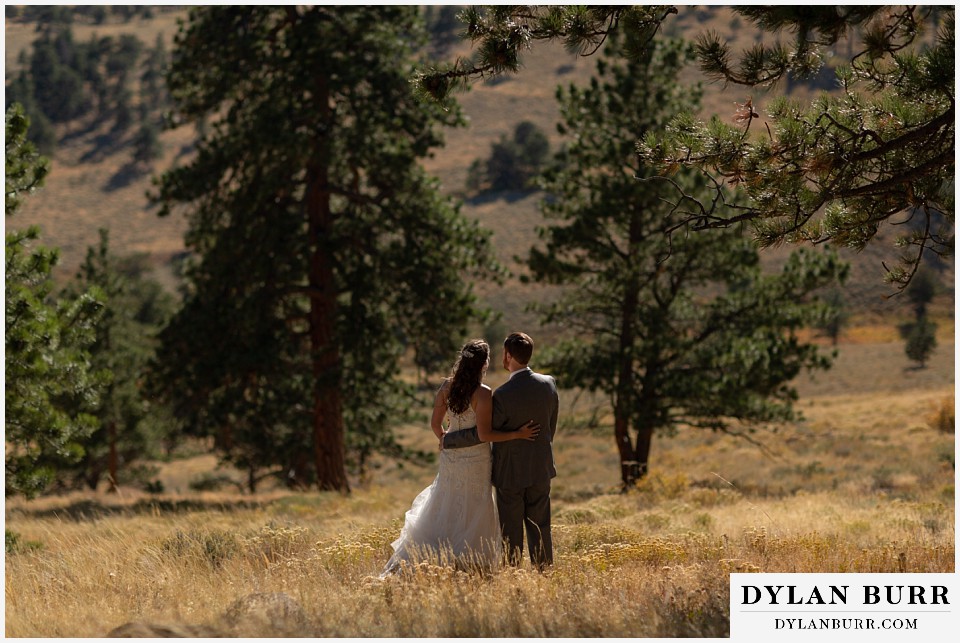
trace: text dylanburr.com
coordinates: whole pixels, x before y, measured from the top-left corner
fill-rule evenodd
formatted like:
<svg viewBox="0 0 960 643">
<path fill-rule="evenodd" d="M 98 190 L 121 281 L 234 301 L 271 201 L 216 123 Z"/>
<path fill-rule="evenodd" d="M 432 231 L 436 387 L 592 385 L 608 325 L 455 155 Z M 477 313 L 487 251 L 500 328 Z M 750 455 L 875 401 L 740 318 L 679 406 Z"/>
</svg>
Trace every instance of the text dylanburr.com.
<svg viewBox="0 0 960 643">
<path fill-rule="evenodd" d="M 922 636 L 926 642 L 954 640 L 960 630 L 960 584 L 955 573 L 919 573 L 909 574 L 887 573 L 824 573 L 735 573 L 730 575 L 730 635 L 732 641 L 788 640 L 856 642 L 886 640 L 914 641 Z"/>
</svg>

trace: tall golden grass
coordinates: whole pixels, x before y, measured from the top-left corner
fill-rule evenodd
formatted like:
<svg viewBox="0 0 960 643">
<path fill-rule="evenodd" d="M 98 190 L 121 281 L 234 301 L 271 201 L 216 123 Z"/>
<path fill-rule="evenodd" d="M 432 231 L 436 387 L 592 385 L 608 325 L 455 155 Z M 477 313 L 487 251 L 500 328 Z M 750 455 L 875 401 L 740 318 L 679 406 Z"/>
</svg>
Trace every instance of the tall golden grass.
<svg viewBox="0 0 960 643">
<path fill-rule="evenodd" d="M 432 637 L 437 636 L 726 636 L 728 625 L 728 574 L 733 571 L 844 572 L 950 571 L 954 564 L 952 512 L 941 499 L 889 502 L 873 498 L 857 501 L 828 492 L 772 501 L 750 501 L 736 494 L 675 485 L 669 495 L 599 496 L 581 503 L 567 503 L 555 523 L 555 569 L 543 576 L 524 566 L 483 577 L 423 563 L 409 575 L 377 580 L 400 525 L 377 490 L 358 491 L 349 500 L 312 495 L 311 511 L 297 517 L 270 503 L 263 509 L 151 515 L 122 514 L 76 521 L 68 518 L 23 518 L 16 521 L 24 533 L 44 543 L 44 548 L 7 555 L 6 598 L 6 636 L 100 636 L 129 621 L 205 627 L 232 636 Z M 229 618 L 232 607 L 252 594 L 285 594 L 301 608 L 289 619 Z M 371 505 L 384 507 L 372 514 L 385 517 L 379 525 L 367 510 Z M 354 516 L 345 522 L 340 511 Z"/>
<path fill-rule="evenodd" d="M 761 436 L 770 454 L 728 437 L 687 431 L 655 442 L 651 473 L 631 494 L 618 494 L 616 456 L 603 415 L 594 429 L 587 420 L 594 401 L 564 397 L 567 419 L 555 442 L 559 473 L 553 488 L 555 566 L 541 575 L 527 565 L 480 576 L 424 563 L 402 576 L 378 580 L 413 496 L 436 474 L 433 466 L 382 467 L 367 486 L 357 486 L 350 495 L 276 490 L 254 496 L 231 493 L 173 493 L 157 497 L 127 490 L 115 497 L 82 493 L 33 501 L 7 500 L 5 525 L 20 536 L 16 548 L 6 556 L 6 635 L 12 637 L 99 637 L 125 624 L 127 633 L 167 631 L 183 635 L 372 637 L 545 636 L 723 637 L 728 634 L 728 574 L 734 572 L 951 572 L 955 556 L 953 435 L 927 424 L 929 411 L 953 394 L 952 377 L 938 388 L 815 396 L 801 404 L 806 419 Z M 424 427 L 406 427 L 403 436 L 412 446 L 432 443 Z"/>
</svg>

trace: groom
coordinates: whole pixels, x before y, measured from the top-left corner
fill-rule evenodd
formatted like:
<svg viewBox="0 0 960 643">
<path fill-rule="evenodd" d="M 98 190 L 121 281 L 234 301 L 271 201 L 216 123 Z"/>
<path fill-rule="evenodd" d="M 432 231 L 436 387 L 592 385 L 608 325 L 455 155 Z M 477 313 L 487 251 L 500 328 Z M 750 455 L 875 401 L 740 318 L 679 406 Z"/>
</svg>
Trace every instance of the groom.
<svg viewBox="0 0 960 643">
<path fill-rule="evenodd" d="M 556 384 L 551 376 L 535 373 L 528 366 L 534 347 L 533 341 L 527 334 L 516 332 L 509 335 L 504 342 L 503 366 L 510 374 L 510 378 L 493 393 L 492 430 L 515 431 L 531 419 L 549 430 L 540 432 L 534 441 L 513 440 L 492 443 L 492 482 L 495 488 L 502 534 L 511 564 L 518 565 L 522 557 L 524 526 L 526 530 L 529 553 L 532 564 L 539 570 L 552 563 L 553 558 L 550 519 L 550 481 L 556 474 L 551 445 L 557 428 L 559 400 Z M 480 444 L 477 428 L 445 434 L 441 448 L 460 448 Z"/>
</svg>

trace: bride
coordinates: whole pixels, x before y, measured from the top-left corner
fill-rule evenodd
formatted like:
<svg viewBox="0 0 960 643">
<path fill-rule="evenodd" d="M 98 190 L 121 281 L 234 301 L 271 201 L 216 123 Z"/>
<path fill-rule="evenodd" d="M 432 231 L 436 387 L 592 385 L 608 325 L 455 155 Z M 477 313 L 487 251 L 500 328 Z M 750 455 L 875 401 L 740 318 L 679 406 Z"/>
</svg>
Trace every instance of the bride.
<svg viewBox="0 0 960 643">
<path fill-rule="evenodd" d="M 531 421 L 516 431 L 493 431 L 492 426 L 492 390 L 482 382 L 489 363 L 489 346 L 484 340 L 472 340 L 464 345 L 451 371 L 452 375 L 443 382 L 435 397 L 431 427 L 442 445 L 446 419 L 446 433 L 476 427 L 482 443 L 476 446 L 441 451 L 439 471 L 432 484 L 418 495 L 407 513 L 399 538 L 392 543 L 394 552 L 380 577 L 400 571 L 405 563 L 429 560 L 462 568 L 488 570 L 499 566 L 501 557 L 501 533 L 491 480 L 492 457 L 489 442 L 536 438 L 540 427 Z"/>
</svg>

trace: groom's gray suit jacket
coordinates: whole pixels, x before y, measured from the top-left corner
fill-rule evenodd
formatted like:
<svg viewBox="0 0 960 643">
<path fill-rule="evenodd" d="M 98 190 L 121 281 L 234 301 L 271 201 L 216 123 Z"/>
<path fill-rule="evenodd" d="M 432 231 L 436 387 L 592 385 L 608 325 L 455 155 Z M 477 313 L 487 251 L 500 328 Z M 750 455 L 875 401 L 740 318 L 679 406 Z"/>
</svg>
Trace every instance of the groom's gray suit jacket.
<svg viewBox="0 0 960 643">
<path fill-rule="evenodd" d="M 502 431 L 515 431 L 531 420 L 537 422 L 541 428 L 536 440 L 513 440 L 492 443 L 492 457 L 493 463 L 492 482 L 495 487 L 502 489 L 521 489 L 537 484 L 549 484 L 550 479 L 557 475 L 551 447 L 556 431 L 559 407 L 559 399 L 556 384 L 553 377 L 533 372 L 529 368 L 517 372 L 506 382 L 493 392 L 492 429 Z M 460 448 L 481 444 L 476 427 L 446 434 L 443 442 L 444 448 Z"/>
</svg>

